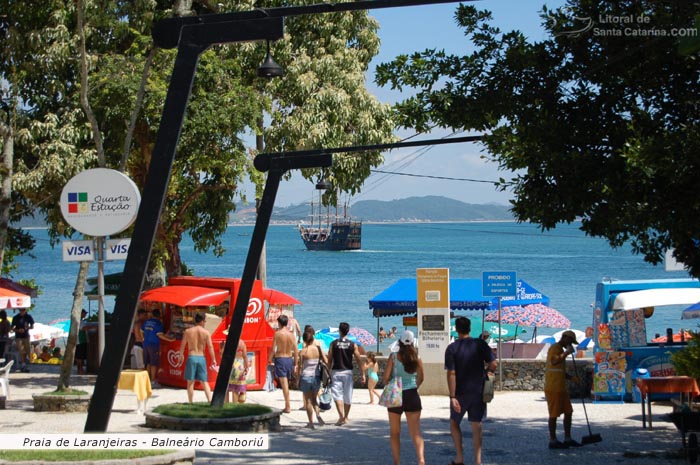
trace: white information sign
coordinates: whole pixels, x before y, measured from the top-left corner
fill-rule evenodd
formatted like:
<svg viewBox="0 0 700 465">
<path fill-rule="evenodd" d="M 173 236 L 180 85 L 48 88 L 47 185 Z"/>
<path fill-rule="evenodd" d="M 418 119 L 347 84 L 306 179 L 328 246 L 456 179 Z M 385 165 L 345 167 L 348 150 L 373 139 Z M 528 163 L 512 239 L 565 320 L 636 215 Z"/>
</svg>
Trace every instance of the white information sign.
<svg viewBox="0 0 700 465">
<path fill-rule="evenodd" d="M 72 262 L 91 261 L 95 261 L 95 250 L 94 241 L 90 240 L 81 240 L 77 241 L 62 241 L 62 253 L 63 261 Z"/>
<path fill-rule="evenodd" d="M 131 239 L 129 238 L 122 238 L 120 239 L 112 239 L 106 240 L 106 260 L 125 260 L 127 257 L 130 245 Z"/>
<path fill-rule="evenodd" d="M 421 359 L 426 363 L 444 364 L 444 353 L 450 341 L 450 303 L 449 280 L 449 268 L 425 268 L 416 270 L 417 284 L 418 347 Z"/>
<path fill-rule="evenodd" d="M 119 171 L 102 168 L 97 168 L 84 171 L 70 179 L 63 188 L 60 201 L 61 211 L 64 218 L 74 229 L 86 235 L 95 236 L 107 236 L 121 232 L 130 226 L 136 218 L 140 201 L 140 194 L 138 188 L 129 177 Z"/>
</svg>

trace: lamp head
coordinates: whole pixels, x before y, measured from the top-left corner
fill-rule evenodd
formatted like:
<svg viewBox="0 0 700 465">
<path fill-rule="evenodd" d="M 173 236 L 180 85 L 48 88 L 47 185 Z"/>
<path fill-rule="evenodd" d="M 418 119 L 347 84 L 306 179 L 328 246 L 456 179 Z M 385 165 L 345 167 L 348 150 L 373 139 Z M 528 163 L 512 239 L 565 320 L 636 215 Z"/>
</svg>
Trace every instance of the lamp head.
<svg viewBox="0 0 700 465">
<path fill-rule="evenodd" d="M 271 42 L 267 41 L 267 53 L 265 58 L 263 62 L 259 67 L 257 71 L 258 76 L 268 78 L 279 77 L 284 75 L 284 71 L 279 64 L 276 63 L 272 57 L 270 50 L 270 43 Z"/>
<path fill-rule="evenodd" d="M 327 190 L 332 189 L 332 184 L 324 178 L 322 178 L 322 179 L 318 181 L 315 187 L 318 190 Z"/>
</svg>

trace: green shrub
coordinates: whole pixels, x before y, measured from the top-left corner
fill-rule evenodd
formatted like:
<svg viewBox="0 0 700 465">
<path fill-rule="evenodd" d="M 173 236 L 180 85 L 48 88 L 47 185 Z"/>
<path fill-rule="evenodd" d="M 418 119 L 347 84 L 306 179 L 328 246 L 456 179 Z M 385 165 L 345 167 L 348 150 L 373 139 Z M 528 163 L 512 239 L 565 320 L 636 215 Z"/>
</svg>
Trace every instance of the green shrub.
<svg viewBox="0 0 700 465">
<path fill-rule="evenodd" d="M 199 402 L 194 403 L 180 403 L 164 404 L 154 408 L 154 412 L 158 414 L 180 418 L 234 418 L 258 415 L 269 413 L 272 411 L 269 407 L 251 403 L 237 404 L 229 403 L 220 408 L 212 408 L 209 403 Z"/>
<path fill-rule="evenodd" d="M 698 379 L 700 379 L 700 332 L 691 332 L 692 335 L 688 342 L 687 346 L 681 350 L 676 352 L 671 355 L 671 362 L 675 369 L 677 375 L 688 376 Z"/>
</svg>

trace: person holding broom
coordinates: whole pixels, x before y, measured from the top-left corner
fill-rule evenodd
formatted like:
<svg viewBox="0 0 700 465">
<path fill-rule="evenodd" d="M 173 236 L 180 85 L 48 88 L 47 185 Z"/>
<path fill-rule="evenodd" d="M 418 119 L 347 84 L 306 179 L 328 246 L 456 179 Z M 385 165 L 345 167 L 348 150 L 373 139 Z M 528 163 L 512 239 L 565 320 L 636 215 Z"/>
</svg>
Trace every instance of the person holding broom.
<svg viewBox="0 0 700 465">
<path fill-rule="evenodd" d="M 567 449 L 571 447 L 579 447 L 583 445 L 572 439 L 571 434 L 572 416 L 573 410 L 566 384 L 567 376 L 565 368 L 566 357 L 574 352 L 573 344 L 579 344 L 573 331 L 568 330 L 563 332 L 559 341 L 551 346 L 548 352 L 545 371 L 545 380 L 544 391 L 547 403 L 549 416 L 548 423 L 550 441 L 549 442 L 549 449 Z M 557 419 L 561 414 L 565 415 L 563 420 L 565 437 L 563 442 L 558 440 L 556 434 L 556 427 Z"/>
</svg>

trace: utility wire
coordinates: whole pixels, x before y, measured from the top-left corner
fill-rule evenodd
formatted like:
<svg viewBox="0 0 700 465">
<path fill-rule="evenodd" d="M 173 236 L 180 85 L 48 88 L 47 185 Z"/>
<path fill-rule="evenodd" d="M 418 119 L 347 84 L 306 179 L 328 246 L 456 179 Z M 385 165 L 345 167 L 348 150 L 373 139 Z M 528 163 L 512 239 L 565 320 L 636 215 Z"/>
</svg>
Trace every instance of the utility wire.
<svg viewBox="0 0 700 465">
<path fill-rule="evenodd" d="M 378 170 L 369 170 L 374 173 L 379 173 L 393 175 L 405 176 L 436 179 L 447 180 L 460 181 L 475 182 L 492 184 L 496 185 L 498 183 L 496 181 L 488 180 L 483 180 L 467 178 L 461 178 L 440 176 L 428 175 L 423 175 L 411 173 L 392 172 L 388 171 Z"/>
</svg>

